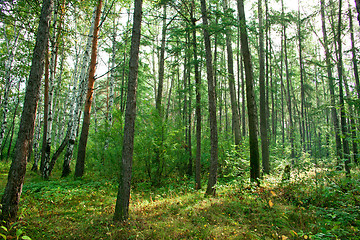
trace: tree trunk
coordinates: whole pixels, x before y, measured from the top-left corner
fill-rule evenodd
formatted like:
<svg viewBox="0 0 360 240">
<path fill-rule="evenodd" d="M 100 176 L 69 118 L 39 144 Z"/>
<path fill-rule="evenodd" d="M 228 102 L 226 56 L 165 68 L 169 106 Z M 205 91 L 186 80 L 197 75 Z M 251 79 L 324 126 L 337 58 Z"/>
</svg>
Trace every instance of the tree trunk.
<svg viewBox="0 0 360 240">
<path fill-rule="evenodd" d="M 357 18 L 360 26 L 360 0 L 355 0 L 356 8 L 358 13 L 358 17 Z"/>
<path fill-rule="evenodd" d="M 243 0 L 238 0 L 237 2 L 238 8 L 239 22 L 241 29 L 241 40 L 242 52 L 245 70 L 246 80 L 246 90 L 247 100 L 248 116 L 249 134 L 250 156 L 250 180 L 259 184 L 260 172 L 260 165 L 259 156 L 258 141 L 257 134 L 258 136 L 257 123 L 257 109 L 255 100 L 254 89 L 253 71 L 252 66 L 250 51 L 248 42 L 248 38 L 246 26 L 246 22 L 244 8 L 244 4 Z"/>
<path fill-rule="evenodd" d="M 293 160 L 295 157 L 294 136 L 294 128 L 292 112 L 292 106 L 290 90 L 291 86 L 291 82 L 289 70 L 288 61 L 287 42 L 286 27 L 284 17 L 284 9 L 283 0 L 282 1 L 282 9 L 283 27 L 284 46 L 285 64 L 286 78 L 287 86 L 287 104 L 289 116 L 289 136 L 291 148 L 291 156 L 290 156 Z"/>
<path fill-rule="evenodd" d="M 40 18 L 35 47 L 34 49 L 31 68 L 25 95 L 24 105 L 19 128 L 18 137 L 15 148 L 15 155 L 10 168 L 8 176 L 8 180 L 1 203 L 2 205 L 1 219 L 7 221 L 15 221 L 17 213 L 26 171 L 27 159 L 29 148 L 33 137 L 36 114 L 36 110 L 39 97 L 40 88 L 44 67 L 44 62 L 46 47 L 49 37 L 49 25 L 53 4 L 52 0 L 44 0 L 40 16 Z"/>
<path fill-rule="evenodd" d="M 94 90 L 95 76 L 97 56 L 97 49 L 99 28 L 100 16 L 101 14 L 102 0 L 99 0 L 97 7 L 95 21 L 94 25 L 95 25 L 93 34 L 90 67 L 88 85 L 88 89 L 85 102 L 83 122 L 80 139 L 79 138 L 79 143 L 78 152 L 75 170 L 75 177 L 82 177 L 84 173 L 86 148 L 88 135 L 90 123 L 90 113 Z"/>
<path fill-rule="evenodd" d="M 49 54 L 48 50 L 49 46 L 49 43 L 47 43 L 45 57 L 45 68 L 44 87 L 44 111 L 43 118 L 44 116 L 43 127 L 42 146 L 41 154 L 40 171 L 42 174 L 44 167 L 45 158 L 46 146 L 47 132 L 48 126 L 47 128 L 48 123 L 48 119 L 49 93 Z"/>
<path fill-rule="evenodd" d="M 233 129 L 235 137 L 235 145 L 239 147 L 241 139 L 240 120 L 237 101 L 236 97 L 235 80 L 234 72 L 233 55 L 232 45 L 231 38 L 232 32 L 231 34 L 231 30 L 229 27 L 225 30 L 226 36 L 226 42 L 227 52 L 228 62 L 227 60 L 228 68 L 228 80 L 230 96 L 231 101 L 232 117 L 232 121 Z M 224 0 L 224 12 L 228 12 L 227 0 Z"/>
<path fill-rule="evenodd" d="M 266 97 L 265 86 L 265 64 L 264 41 L 264 34 L 262 4 L 262 0 L 258 0 L 258 7 L 259 29 L 259 49 L 260 73 L 259 77 L 260 97 L 260 132 L 261 136 L 262 158 L 262 163 L 263 171 L 266 175 L 270 173 L 269 154 L 268 132 L 267 111 Z"/>
<path fill-rule="evenodd" d="M 196 20 L 194 16 L 195 0 L 192 0 L 192 13 L 191 20 L 193 29 L 192 30 L 192 37 L 194 65 L 195 78 L 196 102 L 195 112 L 196 118 L 196 147 L 195 170 L 195 189 L 197 190 L 201 189 L 201 117 L 202 119 L 201 112 L 201 79 L 199 69 L 199 65 L 197 53 L 196 32 Z"/>
<path fill-rule="evenodd" d="M 135 0 L 135 4 L 133 21 L 133 25 L 131 45 L 129 66 L 128 89 L 125 119 L 123 146 L 121 168 L 121 174 L 120 181 L 116 203 L 114 217 L 114 221 L 124 221 L 128 219 L 128 213 L 130 196 L 131 178 L 132 165 L 134 142 L 134 136 L 136 112 L 136 92 L 137 88 L 138 66 L 141 30 L 142 12 L 142 0 Z"/>
<path fill-rule="evenodd" d="M 205 195 L 215 195 L 216 192 L 215 185 L 217 181 L 218 152 L 218 141 L 217 128 L 216 105 L 216 101 L 215 86 L 213 70 L 211 49 L 209 32 L 208 31 L 208 21 L 206 5 L 206 0 L 201 0 L 201 6 L 202 18 L 204 27 L 203 28 L 204 40 L 206 55 L 207 78 L 208 84 L 208 92 L 209 110 L 210 132 L 211 149 L 210 158 L 210 167 L 209 172 L 208 183 Z"/>
<path fill-rule="evenodd" d="M 342 149 L 340 136 L 339 131 L 339 123 L 335 105 L 335 91 L 334 80 L 332 74 L 332 66 L 330 62 L 331 56 L 331 54 L 328 47 L 328 43 L 326 27 L 325 22 L 325 9 L 324 11 L 325 5 L 324 0 L 320 0 L 321 8 L 321 14 L 322 26 L 323 38 L 326 62 L 327 72 L 328 81 L 330 94 L 331 112 L 332 119 L 333 123 L 335 136 L 336 150 L 336 154 L 338 158 L 338 166 L 341 158 L 342 159 L 341 149 Z"/>
<path fill-rule="evenodd" d="M 337 63 L 339 82 L 339 92 L 340 110 L 341 124 L 341 128 L 343 136 L 343 149 L 345 162 L 345 170 L 348 177 L 350 174 L 350 150 L 348 140 L 347 141 L 348 135 L 348 128 L 346 118 L 343 88 L 343 72 L 342 51 L 341 31 L 342 15 L 342 0 L 339 0 L 339 16 L 337 33 L 338 55 L 338 59 Z"/>
<path fill-rule="evenodd" d="M 356 56 L 356 52 L 354 35 L 354 31 L 352 17 L 353 19 L 351 8 L 349 5 L 349 22 L 350 28 L 351 46 L 352 58 L 353 68 L 355 80 L 355 86 L 359 101 L 360 99 L 360 88 L 359 77 L 357 61 Z"/>
</svg>

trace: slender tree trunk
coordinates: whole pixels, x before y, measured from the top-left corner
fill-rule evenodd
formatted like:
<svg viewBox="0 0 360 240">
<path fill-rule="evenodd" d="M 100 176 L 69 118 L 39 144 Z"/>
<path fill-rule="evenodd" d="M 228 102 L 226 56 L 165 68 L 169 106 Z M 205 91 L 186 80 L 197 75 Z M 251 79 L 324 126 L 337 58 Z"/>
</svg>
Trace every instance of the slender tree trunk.
<svg viewBox="0 0 360 240">
<path fill-rule="evenodd" d="M 211 49 L 209 32 L 208 31 L 208 15 L 206 7 L 206 0 L 201 0 L 201 6 L 202 18 L 204 27 L 203 28 L 204 40 L 206 55 L 207 78 L 208 84 L 208 92 L 209 110 L 210 132 L 211 149 L 210 158 L 210 165 L 208 181 L 207 189 L 205 195 L 215 195 L 215 185 L 217 181 L 218 154 L 218 139 L 217 128 L 216 105 L 216 98 L 214 77 L 213 70 Z"/>
<path fill-rule="evenodd" d="M 47 128 L 48 123 L 48 119 L 49 93 L 49 59 L 48 48 L 49 46 L 47 42 L 47 49 L 45 55 L 45 68 L 44 87 L 44 112 L 43 117 L 44 115 L 43 128 L 42 147 L 41 154 L 40 171 L 42 174 L 44 167 L 45 158 L 46 146 L 47 132 L 48 126 Z"/>
<path fill-rule="evenodd" d="M 232 121 L 233 129 L 235 137 L 235 145 L 239 147 L 241 139 L 240 120 L 237 101 L 236 97 L 235 80 L 234 69 L 233 58 L 233 54 L 231 38 L 232 33 L 230 28 L 225 29 L 226 37 L 226 42 L 227 52 L 228 62 L 227 60 L 228 68 L 228 80 L 230 96 L 231 101 L 232 117 Z M 224 0 L 224 11 L 226 12 L 228 11 L 227 0 Z"/>
<path fill-rule="evenodd" d="M 90 66 L 88 86 L 88 90 L 87 92 L 84 110 L 83 124 L 82 126 L 81 135 L 79 141 L 78 153 L 77 158 L 75 170 L 75 177 L 82 177 L 84 173 L 85 165 L 85 158 L 87 141 L 90 123 L 90 115 L 91 107 L 94 91 L 95 76 L 96 66 L 98 37 L 100 17 L 101 14 L 102 0 L 99 0 L 98 3 L 96 13 L 95 24 L 92 42 L 92 46 Z"/>
<path fill-rule="evenodd" d="M 270 173 L 269 154 L 268 132 L 267 113 L 266 95 L 265 86 L 265 63 L 264 40 L 264 34 L 263 17 L 262 0 L 258 0 L 258 7 L 259 29 L 259 54 L 260 68 L 259 72 L 260 101 L 260 133 L 261 137 L 262 157 L 262 163 L 263 171 L 266 175 Z"/>
<path fill-rule="evenodd" d="M 41 123 L 42 123 L 41 119 L 41 115 L 38 110 L 37 122 L 35 130 L 35 135 L 33 148 L 34 154 L 34 162 L 31 170 L 35 172 L 39 171 L 38 170 L 38 163 L 40 158 L 41 150 L 39 152 L 39 145 L 41 129 Z M 40 97 L 38 105 L 40 106 L 41 104 L 41 99 Z M 39 111 L 39 106 L 38 109 Z"/>
<path fill-rule="evenodd" d="M 346 118 L 343 88 L 343 74 L 342 45 L 341 34 L 342 12 L 342 0 L 339 0 L 339 16 L 337 33 L 338 55 L 338 60 L 337 64 L 339 81 L 339 94 L 340 106 L 341 128 L 343 136 L 343 149 L 345 162 L 345 170 L 347 175 L 349 176 L 350 174 L 350 151 L 349 144 L 347 139 L 348 135 L 348 128 Z"/>
<path fill-rule="evenodd" d="M 298 1 L 298 35 L 299 51 L 299 55 L 300 75 L 300 88 L 301 102 L 300 107 L 301 105 L 301 117 L 300 115 L 302 129 L 303 129 L 302 135 L 303 147 L 303 151 L 306 152 L 306 139 L 305 139 L 308 132 L 306 129 L 306 125 L 305 120 L 306 116 L 305 111 L 305 99 L 304 80 L 304 69 L 303 64 L 302 49 L 301 32 L 301 28 L 300 9 L 300 2 Z"/>
<path fill-rule="evenodd" d="M 46 50 L 46 46 L 49 38 L 49 25 L 53 4 L 52 0 L 44 0 L 41 12 L 37 35 L 28 82 L 26 89 L 23 111 L 22 113 L 19 130 L 18 137 L 15 148 L 15 155 L 10 168 L 8 176 L 8 180 L 1 203 L 2 205 L 1 219 L 7 221 L 15 221 L 17 213 L 26 171 L 27 159 L 29 148 L 33 137 L 36 114 L 36 110 L 39 97 L 41 79 L 43 74 L 44 64 L 44 59 Z"/>
<path fill-rule="evenodd" d="M 331 112 L 332 119 L 333 123 L 335 136 L 336 150 L 336 154 L 338 158 L 338 166 L 340 163 L 340 159 L 342 159 L 341 149 L 342 149 L 341 141 L 339 131 L 339 123 L 335 105 L 335 90 L 334 79 L 332 73 L 332 66 L 330 62 L 331 54 L 328 47 L 329 41 L 328 43 L 325 21 L 325 9 L 324 11 L 325 5 L 324 0 L 320 0 L 321 6 L 321 12 L 322 26 L 323 38 L 326 62 L 327 72 L 328 81 L 330 94 Z"/>
<path fill-rule="evenodd" d="M 47 123 L 46 136 L 46 140 L 43 164 L 42 175 L 43 179 L 49 179 L 49 170 L 50 158 L 52 139 L 52 126 L 54 115 L 53 111 L 53 107 L 54 101 L 53 102 L 54 90 L 54 86 L 56 67 L 57 61 L 58 43 L 56 40 L 56 31 L 54 31 L 52 36 L 50 40 L 51 45 L 51 50 L 49 70 L 50 73 L 49 78 L 48 105 Z M 54 0 L 54 5 L 53 28 L 56 29 L 57 17 L 57 0 Z"/>
<path fill-rule="evenodd" d="M 192 30 L 192 39 L 193 51 L 194 65 L 195 79 L 196 101 L 195 113 L 196 117 L 196 147 L 195 170 L 195 189 L 197 190 L 201 189 L 201 122 L 202 118 L 201 113 L 201 79 L 199 69 L 198 55 L 197 51 L 196 30 L 196 20 L 194 16 L 195 4 L 195 0 L 192 0 L 192 8 L 191 20 L 193 29 Z"/>
<path fill-rule="evenodd" d="M 136 95 L 138 71 L 139 50 L 140 44 L 142 12 L 142 0 L 135 0 L 135 5 L 133 21 L 133 25 L 131 45 L 129 66 L 128 89 L 124 131 L 123 147 L 121 169 L 121 175 L 118 193 L 116 203 L 114 217 L 114 221 L 123 221 L 127 220 L 129 215 L 128 213 L 130 196 L 131 178 L 132 165 L 134 142 L 134 136 L 136 112 Z"/>
<path fill-rule="evenodd" d="M 246 85 L 248 116 L 249 134 L 250 156 L 250 180 L 259 184 L 260 172 L 260 165 L 259 156 L 258 141 L 257 134 L 258 136 L 257 117 L 257 109 L 255 100 L 254 89 L 253 71 L 252 66 L 250 51 L 248 41 L 248 36 L 246 26 L 246 21 L 245 17 L 244 4 L 243 0 L 238 0 L 239 23 L 241 28 L 241 40 L 242 52 L 245 70 L 246 78 Z"/>
<path fill-rule="evenodd" d="M 284 43 L 285 67 L 286 74 L 287 90 L 287 104 L 289 116 L 289 134 L 291 149 L 291 156 L 290 156 L 293 160 L 295 157 L 294 136 L 294 131 L 292 111 L 292 105 L 290 93 L 291 83 L 289 68 L 288 60 L 288 56 L 286 28 L 285 22 L 283 24 L 283 32 L 284 40 L 283 38 Z M 282 1 L 282 11 L 283 21 L 285 21 L 284 19 L 284 9 L 283 0 Z"/>
<path fill-rule="evenodd" d="M 360 26 L 360 0 L 355 0 L 356 7 L 358 14 L 357 18 Z"/>
<path fill-rule="evenodd" d="M 360 98 L 360 88 L 359 77 L 357 61 L 356 54 L 355 42 L 354 35 L 354 31 L 353 22 L 352 17 L 353 19 L 351 8 L 349 4 L 349 25 L 350 29 L 351 45 L 352 59 L 354 76 L 355 78 L 355 86 L 358 97 L 359 100 Z"/>
</svg>

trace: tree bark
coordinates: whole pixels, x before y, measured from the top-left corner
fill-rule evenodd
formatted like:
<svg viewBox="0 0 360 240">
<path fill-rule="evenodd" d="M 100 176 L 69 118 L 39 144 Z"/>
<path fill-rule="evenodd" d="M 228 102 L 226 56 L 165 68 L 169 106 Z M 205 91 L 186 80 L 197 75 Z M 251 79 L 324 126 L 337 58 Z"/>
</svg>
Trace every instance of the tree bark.
<svg viewBox="0 0 360 240">
<path fill-rule="evenodd" d="M 142 11 L 142 0 L 135 0 L 135 4 L 133 22 L 130 56 L 129 66 L 128 89 L 125 117 L 124 135 L 121 168 L 121 174 L 114 215 L 114 221 L 124 221 L 128 219 L 129 213 L 128 214 L 130 196 L 131 178 L 132 164 L 134 144 L 135 119 L 136 117 L 136 98 L 137 86 L 138 70 L 139 52 L 141 31 Z"/>
<path fill-rule="evenodd" d="M 26 171 L 27 159 L 29 148 L 33 137 L 37 105 L 39 98 L 40 88 L 44 67 L 44 62 L 46 47 L 49 37 L 49 25 L 53 4 L 52 0 L 44 0 L 42 7 L 36 41 L 34 49 L 31 68 L 25 95 L 24 105 L 19 128 L 18 137 L 15 148 L 15 155 L 10 168 L 8 176 L 8 180 L 1 203 L 2 205 L 1 219 L 7 221 L 15 221 L 18 210 L 21 193 Z"/>
<path fill-rule="evenodd" d="M 97 56 L 97 48 L 99 28 L 100 16 L 101 14 L 102 0 L 99 0 L 98 3 L 96 12 L 95 23 L 94 31 L 92 41 L 92 48 L 91 55 L 89 76 L 88 85 L 88 89 L 85 102 L 83 122 L 79 143 L 78 152 L 75 170 L 75 177 L 82 177 L 84 173 L 85 166 L 85 162 L 86 148 L 89 129 L 90 123 L 90 114 L 94 91 L 95 76 Z"/>
<path fill-rule="evenodd" d="M 211 49 L 209 32 L 208 31 L 208 21 L 206 5 L 206 0 L 201 0 L 201 8 L 203 24 L 203 30 L 204 40 L 206 55 L 207 79 L 208 83 L 208 91 L 209 111 L 210 133 L 211 148 L 210 159 L 210 167 L 209 172 L 208 183 L 205 195 L 215 195 L 215 185 L 217 181 L 218 152 L 218 141 L 217 128 L 216 105 L 216 101 L 215 86 L 213 70 Z"/>
<path fill-rule="evenodd" d="M 258 141 L 257 134 L 258 136 L 257 117 L 257 109 L 255 100 L 254 89 L 253 71 L 247 33 L 246 22 L 244 8 L 244 4 L 243 0 L 239 0 L 237 1 L 240 29 L 241 27 L 241 43 L 243 59 L 245 69 L 246 81 L 246 92 L 247 98 L 248 118 L 249 134 L 250 154 L 250 180 L 259 184 L 260 172 L 260 165 L 259 156 Z"/>
</svg>

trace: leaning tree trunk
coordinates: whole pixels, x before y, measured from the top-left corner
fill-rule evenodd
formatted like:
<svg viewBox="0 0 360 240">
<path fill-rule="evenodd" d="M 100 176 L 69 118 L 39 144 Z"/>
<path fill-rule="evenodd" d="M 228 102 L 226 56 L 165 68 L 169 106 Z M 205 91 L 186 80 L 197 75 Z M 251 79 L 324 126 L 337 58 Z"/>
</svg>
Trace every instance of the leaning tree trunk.
<svg viewBox="0 0 360 240">
<path fill-rule="evenodd" d="M 85 163 L 86 148 L 87 142 L 90 123 L 90 113 L 94 90 L 95 76 L 96 66 L 97 52 L 97 48 L 99 28 L 100 18 L 101 14 L 102 0 L 99 0 L 98 2 L 95 19 L 93 36 L 92 41 L 92 47 L 91 56 L 90 67 L 88 82 L 88 89 L 85 101 L 84 114 L 83 119 L 83 123 L 80 137 L 79 142 L 78 152 L 75 170 L 75 177 L 82 177 L 84 173 Z"/>
<path fill-rule="evenodd" d="M 252 66 L 250 51 L 248 41 L 248 36 L 246 26 L 246 21 L 245 17 L 244 4 L 243 0 L 237 0 L 238 9 L 239 21 L 241 33 L 241 41 L 243 60 L 245 69 L 246 81 L 246 90 L 247 100 L 248 116 L 249 134 L 250 156 L 250 180 L 259 184 L 260 172 L 259 152 L 258 145 L 258 141 L 257 134 L 258 136 L 257 117 L 257 109 L 255 100 L 254 89 L 253 71 Z"/>
<path fill-rule="evenodd" d="M 15 148 L 15 155 L 10 168 L 8 176 L 8 180 L 1 203 L 1 219 L 8 221 L 15 221 L 19 206 L 19 203 L 26 171 L 27 159 L 29 149 L 33 137 L 37 105 L 39 98 L 40 88 L 44 67 L 44 62 L 46 47 L 49 37 L 49 25 L 53 4 L 52 0 L 44 0 L 41 12 L 37 35 L 28 82 L 25 95 L 24 105 L 19 127 L 18 137 Z"/>
<path fill-rule="evenodd" d="M 206 0 L 201 0 L 201 7 L 202 17 L 204 28 L 203 26 L 204 41 L 206 53 L 206 63 L 207 71 L 208 91 L 209 110 L 210 132 L 211 148 L 210 161 L 210 165 L 208 181 L 207 189 L 205 195 L 215 195 L 215 185 L 217 181 L 218 152 L 218 140 L 217 129 L 216 106 L 215 84 L 214 80 L 212 60 L 212 55 L 210 42 L 210 38 L 208 30 L 208 21 L 206 5 Z"/>
<path fill-rule="evenodd" d="M 131 43 L 129 67 L 128 84 L 128 90 L 125 117 L 123 145 L 121 168 L 121 175 L 117 197 L 114 216 L 114 221 L 124 221 L 128 219 L 129 213 L 128 214 L 130 196 L 132 164 L 134 144 L 135 118 L 136 118 L 136 98 L 137 86 L 138 70 L 139 52 L 141 32 L 142 10 L 142 0 L 135 0 L 132 35 Z"/>
<path fill-rule="evenodd" d="M 259 29 L 259 50 L 260 72 L 259 78 L 260 96 L 260 131 L 261 137 L 262 157 L 262 161 L 263 173 L 270 174 L 269 154 L 268 127 L 267 116 L 268 109 L 267 111 L 267 107 L 265 88 L 265 65 L 264 38 L 263 15 L 262 4 L 262 0 L 258 0 L 258 7 Z"/>
</svg>

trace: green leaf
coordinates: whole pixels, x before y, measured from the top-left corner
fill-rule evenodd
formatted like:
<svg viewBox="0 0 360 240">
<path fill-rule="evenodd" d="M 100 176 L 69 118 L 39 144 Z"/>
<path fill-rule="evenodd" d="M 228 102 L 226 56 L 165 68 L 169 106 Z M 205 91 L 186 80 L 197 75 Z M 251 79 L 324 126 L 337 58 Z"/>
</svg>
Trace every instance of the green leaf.
<svg viewBox="0 0 360 240">
<path fill-rule="evenodd" d="M 23 231 L 20 229 L 19 228 L 16 232 L 17 239 L 18 238 L 19 238 L 22 233 L 23 235 Z"/>
<path fill-rule="evenodd" d="M 32 239 L 28 236 L 22 236 L 22 239 L 26 240 L 30 240 Z"/>
<path fill-rule="evenodd" d="M 8 230 L 5 226 L 1 226 L 1 227 L 4 231 L 8 232 Z"/>
<path fill-rule="evenodd" d="M 7 239 L 6 235 L 2 234 L 0 234 L 1 237 L 6 240 Z"/>
</svg>

